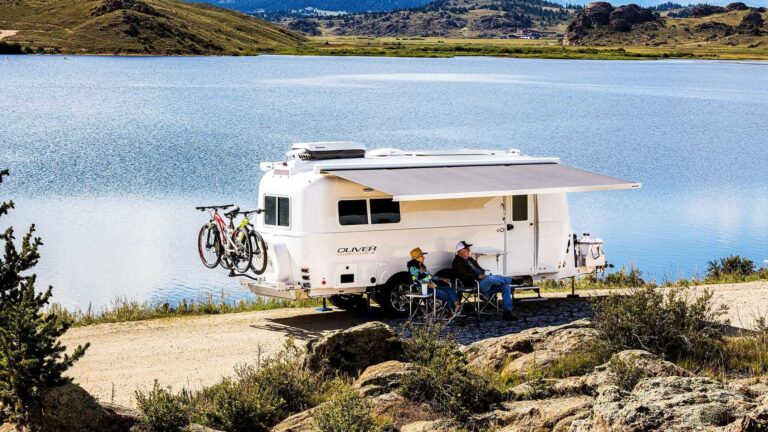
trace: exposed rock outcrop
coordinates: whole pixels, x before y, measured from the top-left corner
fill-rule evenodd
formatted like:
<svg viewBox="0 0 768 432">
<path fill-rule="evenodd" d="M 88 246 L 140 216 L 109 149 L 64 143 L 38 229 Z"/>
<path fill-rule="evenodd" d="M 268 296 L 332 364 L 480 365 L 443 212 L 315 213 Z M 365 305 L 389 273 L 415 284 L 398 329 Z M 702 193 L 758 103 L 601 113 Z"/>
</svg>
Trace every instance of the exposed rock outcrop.
<svg viewBox="0 0 768 432">
<path fill-rule="evenodd" d="M 765 24 L 765 20 L 760 13 L 755 11 L 751 11 L 744 16 L 741 22 L 736 29 L 738 33 L 758 36 L 762 34 L 762 28 Z"/>
<path fill-rule="evenodd" d="M 43 395 L 42 402 L 43 415 L 39 422 L 42 430 L 62 432 L 125 432 L 138 423 L 140 415 L 136 411 L 115 405 L 99 403 L 96 399 L 78 385 L 69 384 L 46 390 Z"/>
<path fill-rule="evenodd" d="M 518 333 L 476 342 L 463 348 L 470 366 L 481 369 L 491 369 L 509 374 L 524 373 L 535 367 L 539 368 L 548 366 L 564 355 L 573 352 L 597 339 L 597 332 L 591 325 L 590 320 L 579 320 L 564 325 L 531 329 Z"/>
<path fill-rule="evenodd" d="M 571 397 L 511 402 L 502 403 L 500 408 L 489 413 L 476 416 L 472 418 L 471 423 L 479 430 L 485 430 L 491 427 L 501 427 L 501 430 L 516 431 L 567 430 L 573 421 L 586 418 L 590 416 L 593 403 L 593 398 L 586 396 Z"/>
<path fill-rule="evenodd" d="M 401 360 L 403 355 L 403 347 L 402 342 L 397 336 L 392 328 L 382 322 L 370 322 L 344 330 L 334 332 L 308 343 L 305 364 L 313 370 L 321 370 L 325 368 L 352 376 L 356 376 L 370 366 L 390 360 Z"/>
<path fill-rule="evenodd" d="M 655 26 L 664 24 L 659 14 L 649 9 L 643 8 L 635 4 L 630 4 L 614 8 L 610 3 L 602 2 L 591 3 L 575 16 L 574 20 L 569 24 L 564 39 L 564 45 L 575 45 L 597 30 L 619 32 L 629 32 L 637 26 L 649 24 Z"/>
<path fill-rule="evenodd" d="M 749 10 L 750 8 L 745 3 L 741 2 L 734 2 L 725 6 L 726 11 L 736 11 Z"/>
<path fill-rule="evenodd" d="M 103 0 L 100 4 L 91 10 L 90 13 L 93 16 L 99 16 L 119 10 L 130 10 L 148 15 L 157 16 L 162 16 L 153 7 L 140 0 Z"/>
<path fill-rule="evenodd" d="M 404 363 L 393 360 L 368 367 L 355 382 L 353 386 L 360 391 L 361 396 L 375 396 L 386 393 L 396 389 L 400 385 L 400 381 L 403 376 L 416 370 L 415 366 L 409 363 Z"/>
<path fill-rule="evenodd" d="M 719 6 L 708 5 L 704 4 L 700 4 L 695 6 L 691 8 L 690 15 L 697 18 L 704 17 L 715 14 L 722 13 L 726 12 L 726 8 Z"/>
</svg>

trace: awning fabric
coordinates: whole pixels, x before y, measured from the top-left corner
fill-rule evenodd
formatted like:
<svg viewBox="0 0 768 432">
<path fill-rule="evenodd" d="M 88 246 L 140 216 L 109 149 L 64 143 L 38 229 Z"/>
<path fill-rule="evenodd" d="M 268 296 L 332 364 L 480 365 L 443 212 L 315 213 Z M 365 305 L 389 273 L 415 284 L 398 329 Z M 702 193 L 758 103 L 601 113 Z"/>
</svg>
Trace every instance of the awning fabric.
<svg viewBox="0 0 768 432">
<path fill-rule="evenodd" d="M 328 173 L 379 191 L 392 196 L 395 201 L 410 201 L 467 198 L 499 196 L 575 192 L 639 188 L 640 184 L 623 180 L 554 163 L 532 164 L 402 168 L 351 169 L 323 170 Z"/>
</svg>

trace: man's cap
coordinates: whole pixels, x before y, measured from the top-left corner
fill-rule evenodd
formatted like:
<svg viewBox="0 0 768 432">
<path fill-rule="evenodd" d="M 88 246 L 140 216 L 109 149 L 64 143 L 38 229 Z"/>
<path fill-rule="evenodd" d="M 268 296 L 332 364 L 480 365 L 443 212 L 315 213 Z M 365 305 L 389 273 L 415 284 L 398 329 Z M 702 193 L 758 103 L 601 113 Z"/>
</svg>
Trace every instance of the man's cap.
<svg viewBox="0 0 768 432">
<path fill-rule="evenodd" d="M 418 246 L 410 251 L 410 255 L 412 259 L 414 259 L 420 256 L 428 254 L 426 253 L 428 252 L 423 252 Z"/>
<path fill-rule="evenodd" d="M 456 252 L 457 252 L 465 248 L 469 249 L 472 245 L 473 244 L 466 243 L 468 242 L 461 240 L 463 241 L 459 241 L 456 245 Z"/>
</svg>

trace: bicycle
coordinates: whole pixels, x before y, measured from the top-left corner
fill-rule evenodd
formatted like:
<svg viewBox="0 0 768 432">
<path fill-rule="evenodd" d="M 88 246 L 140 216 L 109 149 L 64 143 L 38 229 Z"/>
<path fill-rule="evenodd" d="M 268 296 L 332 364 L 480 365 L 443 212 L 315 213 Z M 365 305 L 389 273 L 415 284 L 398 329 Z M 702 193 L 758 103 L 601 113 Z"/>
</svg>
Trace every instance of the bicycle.
<svg viewBox="0 0 768 432">
<path fill-rule="evenodd" d="M 201 228 L 198 237 L 198 247 L 200 259 L 206 267 L 212 269 L 219 265 L 226 269 L 235 270 L 240 273 L 245 273 L 251 268 L 252 256 L 252 245 L 247 227 L 247 218 L 244 218 L 245 225 L 241 222 L 236 229 L 232 220 L 241 212 L 238 206 L 222 215 L 230 220 L 228 224 L 219 212 L 235 205 L 219 205 L 217 206 L 194 207 L 201 211 L 208 211 L 211 215 L 211 220 Z"/>
<path fill-rule="evenodd" d="M 265 211 L 261 209 L 246 211 L 239 212 L 244 216 L 239 226 L 245 229 L 247 237 L 250 239 L 252 255 L 250 269 L 257 275 L 263 274 L 267 266 L 267 248 L 266 243 L 263 238 L 255 229 L 250 220 L 250 216 L 253 214 L 260 214 Z"/>
</svg>

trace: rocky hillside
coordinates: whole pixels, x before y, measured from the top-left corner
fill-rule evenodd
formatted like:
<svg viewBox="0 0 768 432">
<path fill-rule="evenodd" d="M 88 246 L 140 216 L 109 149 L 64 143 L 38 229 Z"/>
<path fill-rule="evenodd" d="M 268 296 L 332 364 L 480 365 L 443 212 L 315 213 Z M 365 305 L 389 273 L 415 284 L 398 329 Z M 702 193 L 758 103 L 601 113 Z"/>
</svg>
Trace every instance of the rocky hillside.
<svg viewBox="0 0 768 432">
<path fill-rule="evenodd" d="M 34 50 L 65 53 L 101 54 L 194 55 L 237 54 L 253 54 L 295 48 L 305 40 L 299 35 L 248 15 L 204 4 L 193 4 L 172 0 L 0 0 L 0 29 L 16 31 L 14 35 L 3 39 L 7 43 L 16 43 Z"/>
<path fill-rule="evenodd" d="M 472 38 L 491 38 L 506 37 L 524 29 L 533 28 L 545 31 L 560 32 L 564 31 L 566 25 L 572 18 L 572 11 L 559 4 L 543 0 L 436 0 L 422 7 L 385 13 L 370 13 L 298 20 L 284 22 L 288 27 L 311 35 L 370 36 L 374 37 L 399 36 Z"/>
<path fill-rule="evenodd" d="M 633 4 L 615 7 L 605 2 L 596 2 L 589 5 L 577 14 L 568 27 L 564 39 L 564 44 L 569 45 L 612 46 L 635 46 L 639 45 L 654 46 L 702 46 L 703 44 L 715 46 L 740 46 L 755 48 L 768 44 L 768 28 L 765 23 L 768 14 L 764 8 L 751 8 L 742 3 L 732 3 L 725 7 L 703 5 L 692 7 L 663 16 L 651 10 Z M 674 16 L 685 16 L 678 19 Z"/>
</svg>

